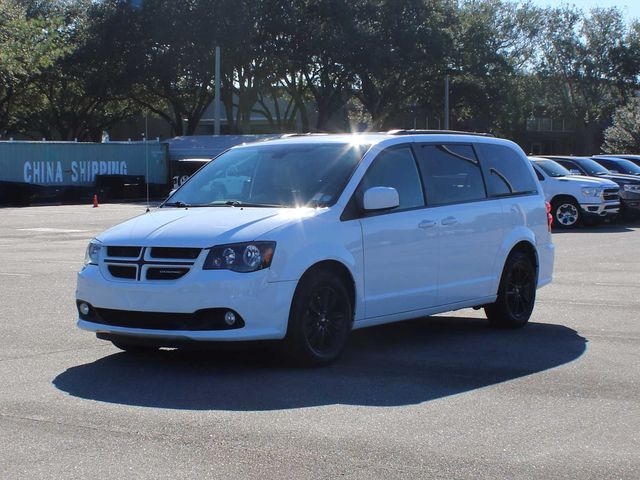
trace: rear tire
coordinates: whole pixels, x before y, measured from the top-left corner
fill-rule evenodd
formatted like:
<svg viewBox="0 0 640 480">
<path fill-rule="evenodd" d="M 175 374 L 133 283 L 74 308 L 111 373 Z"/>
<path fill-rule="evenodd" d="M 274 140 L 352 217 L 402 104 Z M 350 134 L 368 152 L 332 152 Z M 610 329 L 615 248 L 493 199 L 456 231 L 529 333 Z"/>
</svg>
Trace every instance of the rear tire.
<svg viewBox="0 0 640 480">
<path fill-rule="evenodd" d="M 341 355 L 346 345 L 353 321 L 353 309 L 347 289 L 342 281 L 338 276 L 327 270 L 312 270 L 304 275 L 300 281 L 294 295 L 290 312 L 287 333 L 284 343 L 287 355 L 295 364 L 303 366 L 318 366 L 325 365 L 334 361 Z"/>
<path fill-rule="evenodd" d="M 485 312 L 490 324 L 502 328 L 521 328 L 528 322 L 534 308 L 537 282 L 536 268 L 528 254 L 520 251 L 515 251 L 510 254 L 505 264 L 499 286 L 497 298 L 495 303 L 485 306 Z"/>
</svg>

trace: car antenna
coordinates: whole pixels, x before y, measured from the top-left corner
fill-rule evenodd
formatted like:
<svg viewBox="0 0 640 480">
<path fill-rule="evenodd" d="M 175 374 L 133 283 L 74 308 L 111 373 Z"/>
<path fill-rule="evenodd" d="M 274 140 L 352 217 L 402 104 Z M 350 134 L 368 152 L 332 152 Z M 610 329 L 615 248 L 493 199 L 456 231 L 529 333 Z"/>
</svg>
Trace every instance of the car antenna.
<svg viewBox="0 0 640 480">
<path fill-rule="evenodd" d="M 148 111 L 145 111 L 145 132 L 144 136 L 145 148 L 145 163 L 146 173 L 145 177 L 146 191 L 146 213 L 150 212 L 149 189 L 149 173 L 148 150 Z"/>
</svg>

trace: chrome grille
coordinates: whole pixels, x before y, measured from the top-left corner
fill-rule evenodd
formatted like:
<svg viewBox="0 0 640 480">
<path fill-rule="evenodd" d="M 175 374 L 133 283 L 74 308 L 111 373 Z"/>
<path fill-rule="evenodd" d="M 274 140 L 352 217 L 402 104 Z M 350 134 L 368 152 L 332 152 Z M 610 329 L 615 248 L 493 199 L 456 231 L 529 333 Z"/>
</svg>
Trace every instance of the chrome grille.
<svg viewBox="0 0 640 480">
<path fill-rule="evenodd" d="M 197 248 L 163 247 L 108 246 L 103 262 L 104 270 L 111 278 L 121 281 L 163 281 L 178 280 L 189 273 L 203 249 Z"/>
</svg>

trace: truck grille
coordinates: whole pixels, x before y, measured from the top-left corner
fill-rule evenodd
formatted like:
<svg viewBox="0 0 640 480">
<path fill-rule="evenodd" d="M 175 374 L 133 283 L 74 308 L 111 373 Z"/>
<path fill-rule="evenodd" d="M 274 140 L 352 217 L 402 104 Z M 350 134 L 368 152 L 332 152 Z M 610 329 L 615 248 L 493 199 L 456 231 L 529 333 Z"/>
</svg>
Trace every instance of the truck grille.
<svg viewBox="0 0 640 480">
<path fill-rule="evenodd" d="M 619 201 L 619 188 L 608 188 L 603 190 L 603 199 L 606 201 Z"/>
<path fill-rule="evenodd" d="M 163 247 L 107 246 L 103 265 L 105 274 L 116 280 L 125 281 L 165 281 L 178 280 L 189 273 L 203 249 L 197 248 Z"/>
</svg>

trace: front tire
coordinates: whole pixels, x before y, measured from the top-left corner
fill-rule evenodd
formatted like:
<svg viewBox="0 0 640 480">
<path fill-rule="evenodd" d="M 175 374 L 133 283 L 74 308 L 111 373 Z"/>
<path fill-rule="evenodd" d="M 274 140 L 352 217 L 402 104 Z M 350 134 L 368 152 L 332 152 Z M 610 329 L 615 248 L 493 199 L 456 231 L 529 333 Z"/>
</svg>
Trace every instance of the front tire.
<svg viewBox="0 0 640 480">
<path fill-rule="evenodd" d="M 581 220 L 580 206 L 578 204 L 573 198 L 565 197 L 564 198 L 556 199 L 552 202 L 552 209 L 554 222 L 554 226 L 563 229 L 569 229 L 577 227 Z"/>
<path fill-rule="evenodd" d="M 287 334 L 284 343 L 287 355 L 297 364 L 303 366 L 316 366 L 325 365 L 334 361 L 340 356 L 344 349 L 352 326 L 353 312 L 349 294 L 342 280 L 332 272 L 323 270 L 312 270 L 304 275 L 300 281 L 294 295 L 290 312 Z"/>
<path fill-rule="evenodd" d="M 525 326 L 532 313 L 535 301 L 537 282 L 536 268 L 530 257 L 523 252 L 517 251 L 510 254 L 504 267 L 495 303 L 485 306 L 485 313 L 490 323 L 495 326 L 503 328 L 519 328 Z"/>
</svg>

